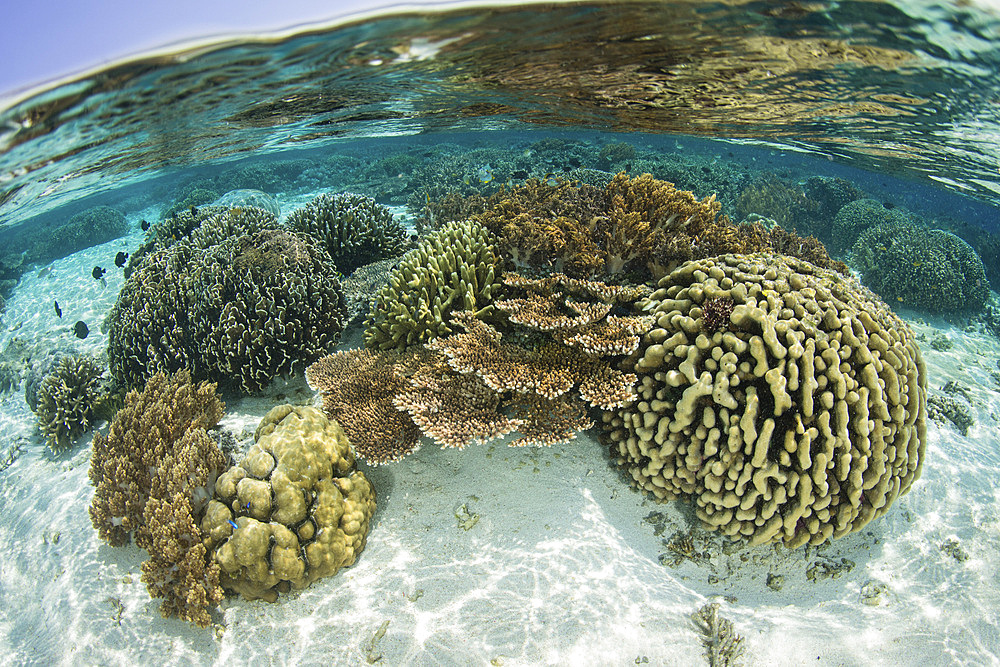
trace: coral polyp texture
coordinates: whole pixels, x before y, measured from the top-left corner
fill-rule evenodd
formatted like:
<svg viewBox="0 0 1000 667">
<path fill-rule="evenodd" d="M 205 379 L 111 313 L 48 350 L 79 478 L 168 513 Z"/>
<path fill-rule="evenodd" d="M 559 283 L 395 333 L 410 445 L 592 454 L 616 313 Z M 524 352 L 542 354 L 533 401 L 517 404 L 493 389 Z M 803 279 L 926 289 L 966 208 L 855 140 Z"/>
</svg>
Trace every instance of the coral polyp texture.
<svg viewBox="0 0 1000 667">
<path fill-rule="evenodd" d="M 863 283 L 890 303 L 898 303 L 930 313 L 944 315 L 979 312 L 983 310 L 989 297 L 989 285 L 982 260 L 968 243 L 946 231 L 916 227 L 906 221 L 892 220 L 867 229 L 858 238 L 852 251 L 853 262 L 861 274 Z"/>
<path fill-rule="evenodd" d="M 656 326 L 644 336 L 634 368 L 639 377 L 639 400 L 619 411 L 603 415 L 612 450 L 638 486 L 660 499 L 692 498 L 703 525 L 755 544 L 779 541 L 790 547 L 819 543 L 857 531 L 882 514 L 919 478 L 926 441 L 926 372 L 919 349 L 909 328 L 880 300 L 853 280 L 794 258 L 761 254 L 747 256 L 729 255 L 687 262 L 662 279 L 644 307 L 656 320 Z M 713 330 L 705 322 L 705 311 L 722 298 L 735 303 L 726 323 Z"/>
<path fill-rule="evenodd" d="M 35 410 L 39 428 L 49 448 L 56 454 L 67 449 L 96 421 L 95 408 L 103 393 L 102 382 L 104 371 L 93 358 L 82 355 L 67 355 L 58 360 L 42 380 L 37 393 L 37 404 Z"/>
<path fill-rule="evenodd" d="M 279 592 L 303 588 L 320 578 L 334 575 L 340 568 L 352 565 L 363 550 L 376 504 L 374 491 L 364 474 L 356 470 L 354 455 L 344 431 L 315 408 L 281 405 L 268 412 L 255 432 L 255 442 L 239 465 L 234 466 L 220 476 L 201 525 L 208 547 L 214 551 L 214 560 L 220 568 L 222 586 L 251 599 L 276 600 Z"/>
<path fill-rule="evenodd" d="M 346 321 L 347 311 L 336 269 L 328 254 L 310 237 L 285 230 L 266 228 L 252 234 L 240 234 L 203 248 L 191 238 L 147 255 L 126 282 L 109 317 L 109 358 L 113 377 L 125 387 L 140 387 L 153 373 L 190 369 L 197 379 L 210 379 L 246 393 L 258 392 L 277 376 L 296 371 L 298 362 L 309 363 L 334 346 Z M 193 230 L 191 237 L 206 240 L 240 221 L 254 226 L 233 210 L 204 221 L 215 228 Z"/>
<path fill-rule="evenodd" d="M 345 275 L 352 273 L 357 267 L 382 259 L 402 254 L 406 246 L 406 230 L 395 220 L 387 207 L 377 203 L 372 198 L 356 194 L 342 193 L 338 194 L 320 194 L 303 207 L 289 214 L 287 224 L 291 229 L 307 233 L 319 240 L 330 254 L 339 270 Z"/>
<path fill-rule="evenodd" d="M 108 435 L 95 434 L 89 476 L 96 489 L 88 512 L 99 536 L 113 546 L 122 546 L 132 538 L 137 546 L 149 551 L 150 559 L 142 565 L 142 579 L 152 596 L 165 598 L 160 610 L 204 627 L 211 623 L 207 608 L 222 599 L 218 566 L 211 561 L 198 526 L 216 478 L 225 465 L 225 457 L 205 430 L 216 426 L 225 408 L 211 383 L 193 384 L 187 370 L 174 375 L 155 374 L 141 391 L 130 391 L 112 422 Z"/>
<path fill-rule="evenodd" d="M 379 293 L 366 323 L 365 346 L 382 350 L 396 349 L 401 351 L 408 346 L 428 341 L 451 332 L 449 318 L 452 311 L 468 310 L 481 315 L 490 311 L 493 296 L 498 287 L 501 264 L 490 233 L 476 221 L 452 222 L 425 238 L 418 247 L 405 255 L 390 277 L 389 282 Z"/>
</svg>

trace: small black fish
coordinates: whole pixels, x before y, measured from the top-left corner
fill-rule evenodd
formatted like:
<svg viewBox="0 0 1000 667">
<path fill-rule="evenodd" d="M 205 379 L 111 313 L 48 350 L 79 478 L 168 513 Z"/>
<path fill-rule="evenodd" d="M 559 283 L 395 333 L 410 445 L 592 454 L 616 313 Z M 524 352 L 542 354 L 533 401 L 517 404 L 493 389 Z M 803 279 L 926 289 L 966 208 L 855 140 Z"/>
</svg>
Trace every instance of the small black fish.
<svg viewBox="0 0 1000 667">
<path fill-rule="evenodd" d="M 122 268 L 125 264 L 129 256 L 128 253 L 123 252 L 119 251 L 116 256 L 115 260 L 115 264 L 118 268 Z"/>
<path fill-rule="evenodd" d="M 54 301 L 54 307 L 56 315 L 61 318 L 62 316 L 62 312 L 60 307 L 58 303 L 58 301 Z"/>
<path fill-rule="evenodd" d="M 86 339 L 89 333 L 89 329 L 86 323 L 82 321 L 77 321 L 74 327 L 74 332 L 77 337 L 81 339 Z"/>
<path fill-rule="evenodd" d="M 106 272 L 106 270 L 99 266 L 95 266 L 92 272 L 92 276 L 96 279 L 100 280 Z"/>
<path fill-rule="evenodd" d="M 198 215 L 198 211 L 197 207 L 193 206 L 190 207 L 190 212 L 191 216 L 196 216 Z"/>
<path fill-rule="evenodd" d="M 144 219 L 142 219 L 140 225 L 142 230 L 147 232 L 150 228 L 151 224 Z"/>
</svg>

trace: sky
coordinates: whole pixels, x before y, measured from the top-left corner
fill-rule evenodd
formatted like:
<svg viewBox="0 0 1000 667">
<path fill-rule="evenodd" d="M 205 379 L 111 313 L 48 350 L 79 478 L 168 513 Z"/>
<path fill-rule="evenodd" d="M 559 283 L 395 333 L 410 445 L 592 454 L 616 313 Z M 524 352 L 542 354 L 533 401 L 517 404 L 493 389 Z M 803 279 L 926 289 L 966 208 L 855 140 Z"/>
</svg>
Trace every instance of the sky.
<svg viewBox="0 0 1000 667">
<path fill-rule="evenodd" d="M 279 30 L 302 24 L 324 21 L 359 12 L 399 4 L 385 0 L 5 0 L 0 7 L 0 98 L 22 90 L 155 48 L 209 36 Z"/>
</svg>

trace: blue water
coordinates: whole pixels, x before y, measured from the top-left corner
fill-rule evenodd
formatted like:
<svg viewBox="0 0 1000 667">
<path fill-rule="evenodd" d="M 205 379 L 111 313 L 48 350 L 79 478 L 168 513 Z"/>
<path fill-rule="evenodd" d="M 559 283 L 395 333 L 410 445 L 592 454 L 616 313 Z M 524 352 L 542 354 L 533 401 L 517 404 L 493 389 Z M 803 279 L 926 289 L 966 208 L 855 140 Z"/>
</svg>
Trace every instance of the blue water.
<svg viewBox="0 0 1000 667">
<path fill-rule="evenodd" d="M 0 539 L 8 556 L 0 566 L 0 652 L 15 664 L 251 663 L 306 664 L 698 664 L 706 660 L 692 613 L 713 601 L 745 639 L 745 664 L 999 664 L 1000 487 L 995 479 L 1000 437 L 1000 15 L 974 5 L 918 2 L 713 2 L 521 5 L 386 15 L 282 38 L 260 39 L 125 62 L 9 101 L 0 111 L 0 409 Z M 630 488 L 593 428 L 567 446 L 513 450 L 498 444 L 455 451 L 428 444 L 397 463 L 361 466 L 379 493 L 379 510 L 359 563 L 273 604 L 230 597 L 213 608 L 210 629 L 161 618 L 138 575 L 144 551 L 101 543 L 87 516 L 92 428 L 65 452 L 51 453 L 24 396 L 30 377 L 56 349 L 90 354 L 109 368 L 109 317 L 127 278 L 114 256 L 139 251 L 171 213 L 199 208 L 235 189 L 259 190 L 280 206 L 279 223 L 320 193 L 360 193 L 388 209 L 413 244 L 424 234 L 428 207 L 448 195 L 487 196 L 537 180 L 583 179 L 600 185 L 622 170 L 633 177 L 647 172 L 701 198 L 715 196 L 733 223 L 762 215 L 803 236 L 814 235 L 868 287 L 877 285 L 830 229 L 834 215 L 808 189 L 816 177 L 840 180 L 921 231 L 940 228 L 965 241 L 984 272 L 985 304 L 942 312 L 895 294 L 882 296 L 918 339 L 927 365 L 928 395 L 965 412 L 969 423 L 929 418 L 923 478 L 870 528 L 818 548 L 738 547 L 699 527 L 690 506 L 658 503 Z M 298 371 L 249 397 L 226 386 L 227 415 L 221 426 L 245 450 L 260 419 L 275 404 L 318 400 Z M 118 211 L 122 227 L 110 236 L 72 222 L 98 206 Z M 362 346 L 363 317 L 348 325 L 338 349 Z M 695 541 L 686 551 L 668 540 L 685 534 Z M 772 200 L 749 196 L 762 183 Z"/>
</svg>

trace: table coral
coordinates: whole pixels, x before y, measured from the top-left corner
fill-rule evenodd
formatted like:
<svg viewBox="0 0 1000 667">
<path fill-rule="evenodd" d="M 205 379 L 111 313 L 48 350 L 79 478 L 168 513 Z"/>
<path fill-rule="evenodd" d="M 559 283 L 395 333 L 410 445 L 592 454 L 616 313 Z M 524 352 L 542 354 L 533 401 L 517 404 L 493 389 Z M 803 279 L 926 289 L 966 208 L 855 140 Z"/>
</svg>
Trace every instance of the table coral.
<svg viewBox="0 0 1000 667">
<path fill-rule="evenodd" d="M 885 513 L 919 476 L 926 442 L 926 370 L 912 332 L 887 306 L 853 280 L 793 258 L 762 254 L 749 256 L 729 255 L 686 263 L 661 280 L 645 305 L 657 324 L 644 338 L 634 369 L 639 376 L 639 399 L 621 410 L 603 415 L 613 453 L 640 487 L 662 500 L 690 496 L 704 525 L 755 543 L 781 542 L 790 547 L 842 537 Z M 727 327 L 711 331 L 705 321 L 705 308 L 715 300 L 729 298 L 735 303 Z"/>
<path fill-rule="evenodd" d="M 219 565 L 221 586 L 241 593 L 245 598 L 275 601 L 279 592 L 306 587 L 320 578 L 334 575 L 340 568 L 352 565 L 364 548 L 376 502 L 374 489 L 363 474 L 355 469 L 355 457 L 344 431 L 315 408 L 284 405 L 271 409 L 256 430 L 254 443 L 241 463 L 221 474 L 201 525 L 207 548 L 212 549 L 214 561 Z"/>
</svg>

